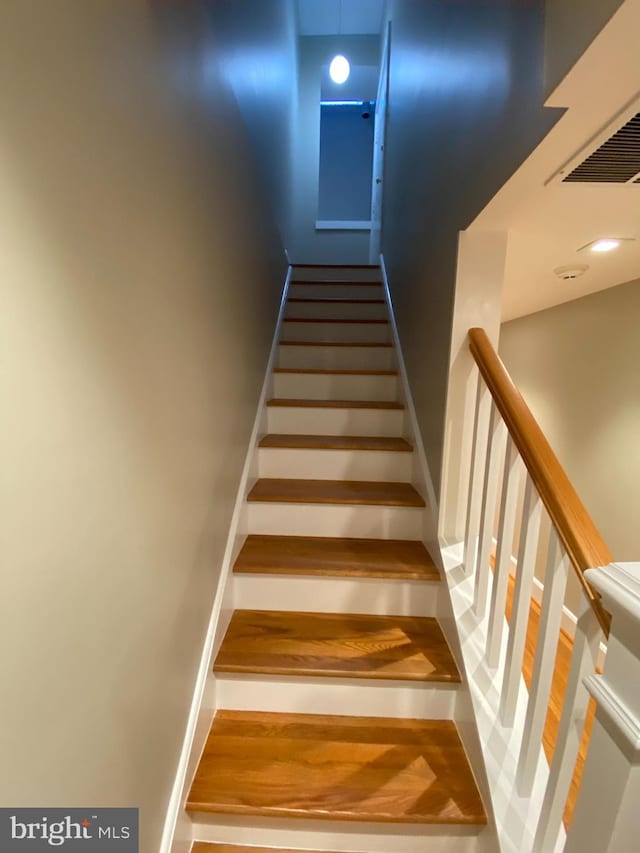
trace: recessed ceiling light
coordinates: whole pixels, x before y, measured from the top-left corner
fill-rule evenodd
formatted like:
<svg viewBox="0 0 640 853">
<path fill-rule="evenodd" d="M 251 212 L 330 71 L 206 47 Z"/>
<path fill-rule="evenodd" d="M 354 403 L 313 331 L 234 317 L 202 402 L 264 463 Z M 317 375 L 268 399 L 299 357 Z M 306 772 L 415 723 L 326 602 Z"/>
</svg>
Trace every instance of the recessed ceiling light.
<svg viewBox="0 0 640 853">
<path fill-rule="evenodd" d="M 595 241 L 590 247 L 591 251 L 596 252 L 603 253 L 611 251 L 619 247 L 620 245 L 620 239 L 603 238 Z"/>
<path fill-rule="evenodd" d="M 350 64 L 348 60 L 345 56 L 338 54 L 332 59 L 329 69 L 331 79 L 338 84 L 344 84 L 350 75 Z"/>
<path fill-rule="evenodd" d="M 587 250 L 598 253 L 607 253 L 620 247 L 623 243 L 634 242 L 636 238 L 632 237 L 608 237 L 604 238 L 599 238 L 588 243 L 580 247 L 577 251 L 580 252 Z"/>
</svg>

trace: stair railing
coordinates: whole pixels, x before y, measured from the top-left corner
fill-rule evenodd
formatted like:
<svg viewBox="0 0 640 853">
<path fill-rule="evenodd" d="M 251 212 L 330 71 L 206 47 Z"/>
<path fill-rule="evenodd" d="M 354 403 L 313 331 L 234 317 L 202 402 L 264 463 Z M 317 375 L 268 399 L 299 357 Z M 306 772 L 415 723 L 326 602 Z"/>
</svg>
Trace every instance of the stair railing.
<svg viewBox="0 0 640 853">
<path fill-rule="evenodd" d="M 501 682 L 499 713 L 501 726 L 513 728 L 521 682 L 534 572 L 540 556 L 546 559 L 538 636 L 514 787 L 518 797 L 531 797 L 550 696 L 569 568 L 576 573 L 582 592 L 560 724 L 531 853 L 555 851 L 563 833 L 562 820 L 582 737 L 590 693 L 599 700 L 592 742 L 612 734 L 611 716 L 623 714 L 630 749 L 629 762 L 615 765 L 616 783 L 623 794 L 632 783 L 623 774 L 640 756 L 640 564 L 614 565 L 608 549 L 536 421 L 482 328 L 469 331 L 469 346 L 478 371 L 463 562 L 467 576 L 473 576 L 475 618 L 480 621 L 487 618 L 485 662 Z M 580 796 L 565 851 L 577 849 L 575 839 L 592 837 L 593 823 L 602 822 L 602 812 L 585 803 L 586 793 L 613 772 L 602 744 L 587 761 Z M 619 647 L 615 621 L 604 676 L 595 676 L 601 639 L 609 637 L 611 622 L 608 603 L 622 627 L 631 611 L 635 629 Z M 617 802 L 610 805 L 611 819 L 600 846 L 581 847 L 600 851 L 628 849 L 608 846 L 614 831 L 632 832 L 632 805 L 623 816 Z M 617 658 L 635 666 L 632 698 L 620 681 L 619 665 L 610 659 L 613 645 Z M 510 619 L 505 621 L 509 577 L 516 566 Z M 602 709 L 603 696 L 608 693 L 611 701 L 607 712 Z M 548 544 L 541 533 L 548 532 Z"/>
</svg>

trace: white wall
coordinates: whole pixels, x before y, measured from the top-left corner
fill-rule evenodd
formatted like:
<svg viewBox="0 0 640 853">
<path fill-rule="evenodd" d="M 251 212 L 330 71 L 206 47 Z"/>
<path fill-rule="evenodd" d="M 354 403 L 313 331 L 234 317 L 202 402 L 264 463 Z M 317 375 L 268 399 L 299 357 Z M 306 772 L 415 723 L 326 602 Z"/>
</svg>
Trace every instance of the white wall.
<svg viewBox="0 0 640 853">
<path fill-rule="evenodd" d="M 383 228 L 383 246 L 396 314 L 416 410 L 434 483 L 438 489 L 442 475 L 445 431 L 445 405 L 449 378 L 451 337 L 456 318 L 455 292 L 458 237 L 549 129 L 556 117 L 542 108 L 542 4 L 484 4 L 438 0 L 425 4 L 395 1 L 388 7 L 391 20 L 391 63 Z M 473 294 L 481 316 L 490 323 L 498 320 L 500 308 L 493 282 L 485 293 Z"/>
<path fill-rule="evenodd" d="M 68 0 L 34 5 L 18 0 L 4 0 L 0 8 L 0 317 L 2 412 L 0 431 L 0 513 L 2 520 L 0 619 L 0 801 L 3 806 L 140 806 L 143 853 L 156 851 L 178 757 L 236 491 L 262 380 L 285 270 L 283 250 L 268 209 L 238 108 L 221 66 L 204 4 L 150 4 L 142 0 Z M 260 56 L 290 51 L 286 29 L 266 29 Z M 237 38 L 235 55 L 250 77 L 255 54 Z M 285 75 L 278 84 L 286 101 L 291 81 Z M 256 72 L 256 99 L 264 79 Z"/>
<path fill-rule="evenodd" d="M 500 354 L 616 560 L 633 561 L 640 553 L 640 536 L 638 532 L 638 508 L 640 502 L 640 339 L 637 328 L 640 321 L 640 279 L 503 324 L 501 329 Z M 576 594 L 570 602 L 575 610 Z"/>
<path fill-rule="evenodd" d="M 507 236 L 505 232 L 491 232 L 473 228 L 461 233 L 459 239 L 450 352 L 443 455 L 443 470 L 439 511 L 439 534 L 445 542 L 460 542 L 464 538 L 469 494 L 469 481 L 477 391 L 477 371 L 469 350 L 468 332 L 471 327 L 480 327 L 484 329 L 493 345 L 497 347 L 500 325 L 499 309 L 504 278 L 507 249 Z M 486 431 L 488 412 L 483 409 L 480 413 L 481 429 Z M 484 458 L 479 448 L 477 459 Z"/>
<path fill-rule="evenodd" d="M 315 224 L 318 217 L 318 194 L 320 127 L 320 106 L 322 71 L 336 53 L 344 53 L 354 65 L 379 65 L 380 39 L 375 36 L 343 36 L 339 37 L 302 37 L 299 41 L 299 86 L 298 119 L 295 154 L 294 203 L 294 225 L 290 253 L 294 261 L 326 263 L 369 263 L 369 231 L 358 232 L 315 231 Z"/>
</svg>

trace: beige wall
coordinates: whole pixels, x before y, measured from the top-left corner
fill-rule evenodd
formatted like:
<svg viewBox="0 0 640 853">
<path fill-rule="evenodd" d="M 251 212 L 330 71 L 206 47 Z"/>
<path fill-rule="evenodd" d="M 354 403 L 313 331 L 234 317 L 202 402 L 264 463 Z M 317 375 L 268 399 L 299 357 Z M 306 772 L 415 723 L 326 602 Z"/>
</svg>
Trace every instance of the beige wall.
<svg viewBox="0 0 640 853">
<path fill-rule="evenodd" d="M 500 354 L 617 561 L 640 559 L 640 535 L 638 531 L 638 508 L 640 502 L 640 355 L 640 279 L 506 323 L 501 328 Z"/>
<path fill-rule="evenodd" d="M 558 113 L 542 109 L 542 3 L 499 4 L 437 0 L 423 4 L 393 0 L 390 4 L 391 30 L 391 65 L 383 228 L 383 246 L 398 325 L 414 401 L 432 477 L 437 490 L 440 485 L 445 435 L 445 414 L 454 306 L 458 237 L 554 123 Z M 477 294 L 478 318 L 499 318 L 499 301 L 483 306 L 484 294 Z M 496 296 L 490 287 L 488 298 Z"/>
<path fill-rule="evenodd" d="M 34 4 L 5 0 L 0 7 L 0 319 L 2 408 L 0 442 L 2 551 L 0 609 L 0 804 L 4 806 L 140 806 L 143 853 L 157 850 L 167 800 L 173 780 L 231 514 L 270 345 L 286 265 L 275 225 L 269 218 L 239 110 L 220 67 L 203 5 L 135 0 L 71 0 Z M 287 51 L 286 32 L 269 31 L 262 53 Z M 281 97 L 288 98 L 289 78 L 283 77 Z M 237 58 L 252 60 L 237 42 Z"/>
<path fill-rule="evenodd" d="M 624 0 L 546 0 L 545 7 L 545 88 L 548 93 L 556 87 L 579 58 Z"/>
</svg>

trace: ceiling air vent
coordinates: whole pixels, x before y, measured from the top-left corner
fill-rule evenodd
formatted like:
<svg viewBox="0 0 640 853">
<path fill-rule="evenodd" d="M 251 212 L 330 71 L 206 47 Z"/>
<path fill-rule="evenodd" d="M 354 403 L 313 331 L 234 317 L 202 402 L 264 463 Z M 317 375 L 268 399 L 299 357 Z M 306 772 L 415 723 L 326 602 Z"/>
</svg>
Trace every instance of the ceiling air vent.
<svg viewBox="0 0 640 853">
<path fill-rule="evenodd" d="M 563 178 L 562 182 L 583 183 L 613 183 L 617 184 L 640 183 L 640 112 L 635 115 L 615 133 L 607 139 L 592 153 Z"/>
</svg>

